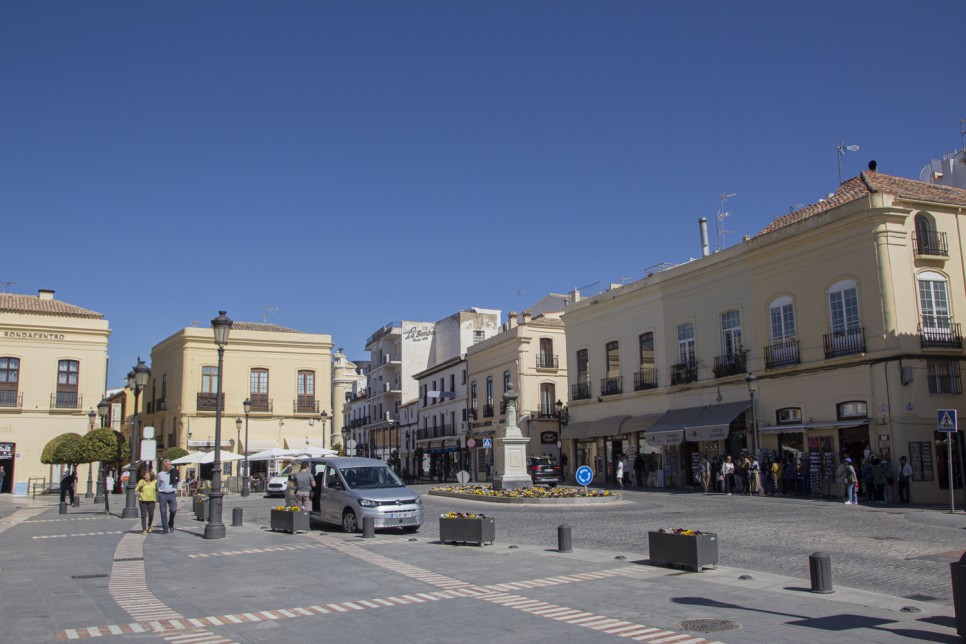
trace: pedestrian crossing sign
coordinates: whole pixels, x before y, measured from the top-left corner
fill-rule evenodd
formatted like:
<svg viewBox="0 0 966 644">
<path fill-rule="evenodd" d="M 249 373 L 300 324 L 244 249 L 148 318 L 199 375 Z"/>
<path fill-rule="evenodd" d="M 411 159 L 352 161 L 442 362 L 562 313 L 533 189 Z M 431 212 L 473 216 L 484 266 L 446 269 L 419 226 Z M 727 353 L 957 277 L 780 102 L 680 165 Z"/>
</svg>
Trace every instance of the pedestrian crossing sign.
<svg viewBox="0 0 966 644">
<path fill-rule="evenodd" d="M 492 440 L 486 437 L 483 441 L 483 448 L 486 449 L 491 449 L 492 447 Z"/>
<path fill-rule="evenodd" d="M 943 432 L 957 432 L 958 428 L 957 409 L 941 409 L 937 411 L 937 421 L 938 431 Z"/>
</svg>

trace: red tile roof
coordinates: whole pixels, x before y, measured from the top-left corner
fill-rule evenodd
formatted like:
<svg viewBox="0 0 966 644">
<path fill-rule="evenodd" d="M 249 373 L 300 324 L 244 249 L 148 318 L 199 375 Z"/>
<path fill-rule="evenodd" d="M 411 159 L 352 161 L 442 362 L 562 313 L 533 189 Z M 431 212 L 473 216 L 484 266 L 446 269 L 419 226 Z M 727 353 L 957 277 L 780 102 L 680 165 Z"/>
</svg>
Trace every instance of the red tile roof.
<svg viewBox="0 0 966 644">
<path fill-rule="evenodd" d="M 53 299 L 42 298 L 38 296 L 6 293 L 0 293 L 0 312 L 7 313 L 14 313 L 96 319 L 103 319 L 103 314 Z"/>
<path fill-rule="evenodd" d="M 232 330 L 254 331 L 282 333 L 301 333 L 299 331 L 273 324 L 248 322 L 235 321 L 232 326 Z"/>
<path fill-rule="evenodd" d="M 883 193 L 910 200 L 941 203 L 957 206 L 966 206 L 966 190 L 923 182 L 874 172 L 865 172 L 841 184 L 834 194 L 829 198 L 796 211 L 777 219 L 755 236 L 759 236 L 795 223 L 874 193 Z"/>
</svg>

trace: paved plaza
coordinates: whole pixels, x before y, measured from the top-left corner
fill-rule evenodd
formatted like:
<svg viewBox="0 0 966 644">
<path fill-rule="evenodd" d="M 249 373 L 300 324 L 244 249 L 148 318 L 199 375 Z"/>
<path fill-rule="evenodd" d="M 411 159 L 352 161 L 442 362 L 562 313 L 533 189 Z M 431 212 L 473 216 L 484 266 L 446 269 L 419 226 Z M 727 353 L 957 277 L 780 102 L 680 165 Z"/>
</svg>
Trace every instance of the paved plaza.
<svg viewBox="0 0 966 644">
<path fill-rule="evenodd" d="M 918 506 L 853 507 L 815 499 L 728 497 L 657 490 L 629 491 L 620 502 L 590 507 L 506 505 L 429 496 L 421 485 L 428 522 L 418 534 L 378 533 L 374 539 L 340 533 L 335 526 L 314 525 L 311 533 L 292 535 L 267 531 L 269 510 L 278 499 L 226 497 L 227 539 L 203 540 L 203 523 L 194 520 L 184 500 L 175 535 L 141 535 L 139 521 L 103 515 L 88 501 L 60 516 L 55 499 L 0 499 L 0 643 L 93 640 L 105 642 L 316 642 L 458 641 L 597 642 L 627 640 L 664 643 L 753 642 L 959 641 L 954 628 L 948 565 L 962 554 L 966 516 Z M 720 566 L 698 574 L 648 565 L 646 531 L 660 527 L 685 527 L 717 532 L 720 540 Z M 436 516 L 446 510 L 473 510 L 497 517 L 497 542 L 485 547 L 440 545 Z M 831 554 L 835 593 L 824 595 L 809 593 L 808 554 L 818 550 Z M 574 553 L 556 553 L 557 525 L 572 525 Z M 230 526 L 234 506 L 244 509 L 244 526 Z M 111 507 L 119 511 L 124 500 L 117 495 Z"/>
</svg>

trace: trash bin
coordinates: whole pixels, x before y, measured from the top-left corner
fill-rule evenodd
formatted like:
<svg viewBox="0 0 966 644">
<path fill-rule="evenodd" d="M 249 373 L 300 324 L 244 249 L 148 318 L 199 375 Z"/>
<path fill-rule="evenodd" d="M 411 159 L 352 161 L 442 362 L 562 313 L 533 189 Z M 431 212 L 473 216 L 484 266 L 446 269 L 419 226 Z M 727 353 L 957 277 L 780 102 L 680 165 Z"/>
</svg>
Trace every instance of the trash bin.
<svg viewBox="0 0 966 644">
<path fill-rule="evenodd" d="M 962 637 L 966 637 L 966 554 L 964 554 L 959 561 L 950 564 L 952 589 L 953 595 L 953 605 L 955 613 L 955 620 L 957 633 Z"/>
</svg>

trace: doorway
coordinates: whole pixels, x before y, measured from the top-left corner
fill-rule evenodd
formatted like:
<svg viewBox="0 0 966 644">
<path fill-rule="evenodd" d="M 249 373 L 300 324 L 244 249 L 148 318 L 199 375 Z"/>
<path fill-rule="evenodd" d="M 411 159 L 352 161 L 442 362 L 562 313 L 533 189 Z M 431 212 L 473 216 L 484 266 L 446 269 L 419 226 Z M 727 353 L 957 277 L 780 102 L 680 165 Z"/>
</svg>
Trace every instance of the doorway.
<svg viewBox="0 0 966 644">
<path fill-rule="evenodd" d="M 0 443 L 0 465 L 4 470 L 4 475 L 2 484 L 0 484 L 0 493 L 10 493 L 13 488 L 14 478 L 14 471 L 16 448 L 15 443 Z"/>
</svg>

